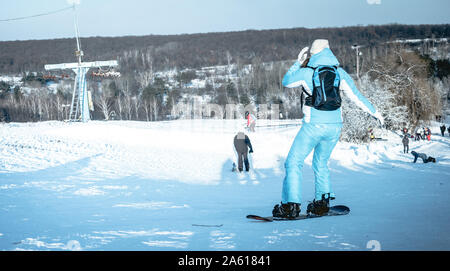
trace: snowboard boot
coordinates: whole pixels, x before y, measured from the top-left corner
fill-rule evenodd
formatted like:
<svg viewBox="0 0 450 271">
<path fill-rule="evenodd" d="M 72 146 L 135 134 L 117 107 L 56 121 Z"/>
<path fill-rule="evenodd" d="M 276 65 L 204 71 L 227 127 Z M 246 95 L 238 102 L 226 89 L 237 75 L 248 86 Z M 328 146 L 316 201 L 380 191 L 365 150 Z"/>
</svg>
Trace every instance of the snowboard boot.
<svg viewBox="0 0 450 271">
<path fill-rule="evenodd" d="M 328 193 L 322 195 L 322 199 L 317 201 L 314 198 L 313 202 L 310 202 L 307 207 L 307 213 L 308 215 L 312 213 L 312 214 L 316 215 L 321 216 L 325 215 L 329 210 L 330 204 L 329 205 L 330 198 L 330 194 Z"/>
<path fill-rule="evenodd" d="M 285 218 L 289 219 L 293 219 L 299 216 L 300 212 L 300 204 L 298 203 L 289 202 L 285 204 L 282 203 L 275 205 L 273 210 L 272 213 L 273 217 Z"/>
<path fill-rule="evenodd" d="M 430 156 L 430 157 L 427 158 L 427 162 L 431 162 L 436 163 L 436 159 Z"/>
</svg>

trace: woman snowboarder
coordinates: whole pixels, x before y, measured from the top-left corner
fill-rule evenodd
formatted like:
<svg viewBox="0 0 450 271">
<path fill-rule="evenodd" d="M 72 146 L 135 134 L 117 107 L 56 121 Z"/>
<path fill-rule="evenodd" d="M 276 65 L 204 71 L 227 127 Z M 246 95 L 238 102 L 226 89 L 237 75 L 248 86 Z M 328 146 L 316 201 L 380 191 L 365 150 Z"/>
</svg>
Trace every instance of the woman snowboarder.
<svg viewBox="0 0 450 271">
<path fill-rule="evenodd" d="M 308 59 L 307 55 L 308 47 L 302 49 L 296 62 L 289 70 L 283 79 L 283 86 L 290 88 L 302 87 L 307 96 L 303 109 L 304 113 L 303 124 L 292 145 L 285 163 L 286 174 L 283 183 L 281 204 L 275 205 L 272 213 L 274 217 L 292 218 L 299 217 L 301 201 L 301 186 L 303 178 L 302 171 L 304 160 L 314 148 L 314 153 L 312 165 L 315 177 L 315 199 L 307 207 L 307 213 L 322 215 L 329 211 L 329 200 L 335 197 L 330 185 L 328 163 L 331 153 L 339 139 L 343 122 L 340 105 L 341 103 L 340 92 L 345 93 L 355 104 L 378 120 L 383 126 L 384 120 L 380 113 L 374 107 L 358 90 L 349 74 L 339 67 L 339 62 L 330 49 L 328 40 L 318 39 L 313 42 L 310 52 L 312 56 Z"/>
</svg>

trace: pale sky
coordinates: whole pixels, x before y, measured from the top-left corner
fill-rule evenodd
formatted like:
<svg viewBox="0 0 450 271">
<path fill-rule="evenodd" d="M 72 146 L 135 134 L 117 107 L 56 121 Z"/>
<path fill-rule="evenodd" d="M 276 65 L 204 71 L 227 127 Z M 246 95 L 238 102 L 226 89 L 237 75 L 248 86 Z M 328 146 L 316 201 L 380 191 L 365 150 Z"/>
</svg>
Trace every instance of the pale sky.
<svg viewBox="0 0 450 271">
<path fill-rule="evenodd" d="M 79 29 L 81 37 L 104 36 L 147 35 L 152 34 L 162 35 L 233 31 L 304 27 L 308 28 L 365 25 L 376 25 L 392 23 L 407 24 L 439 24 L 450 23 L 450 0 L 286 0 L 125 0 L 74 0 L 80 2 L 76 11 L 79 21 Z M 10 19 L 41 14 L 69 7 L 70 0 L 0 0 L 0 41 L 13 40 L 68 38 L 74 37 L 74 10 L 68 10 L 49 15 L 19 20 L 3 21 Z"/>
</svg>

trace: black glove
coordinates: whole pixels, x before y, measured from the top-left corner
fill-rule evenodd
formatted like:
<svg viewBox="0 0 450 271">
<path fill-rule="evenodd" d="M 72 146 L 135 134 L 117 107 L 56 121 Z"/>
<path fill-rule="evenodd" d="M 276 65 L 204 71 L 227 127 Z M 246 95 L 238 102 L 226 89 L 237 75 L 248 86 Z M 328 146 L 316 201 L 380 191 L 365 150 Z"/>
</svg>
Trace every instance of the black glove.
<svg viewBox="0 0 450 271">
<path fill-rule="evenodd" d="M 249 152 L 249 153 L 253 153 L 253 152 L 252 148 Z"/>
</svg>

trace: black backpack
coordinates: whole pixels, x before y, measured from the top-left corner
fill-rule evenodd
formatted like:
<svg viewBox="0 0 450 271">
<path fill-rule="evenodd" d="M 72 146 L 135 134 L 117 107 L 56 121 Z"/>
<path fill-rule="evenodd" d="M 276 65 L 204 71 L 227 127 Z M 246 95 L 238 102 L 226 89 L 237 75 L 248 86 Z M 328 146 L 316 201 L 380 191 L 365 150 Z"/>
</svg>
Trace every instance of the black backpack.
<svg viewBox="0 0 450 271">
<path fill-rule="evenodd" d="M 324 66 L 326 65 L 314 68 L 313 81 L 313 91 L 312 95 L 305 92 L 308 96 L 305 100 L 305 105 L 311 106 L 318 110 L 327 111 L 332 111 L 337 109 L 341 107 L 342 100 L 341 100 L 339 88 L 340 81 L 340 77 L 336 66 Z"/>
</svg>

